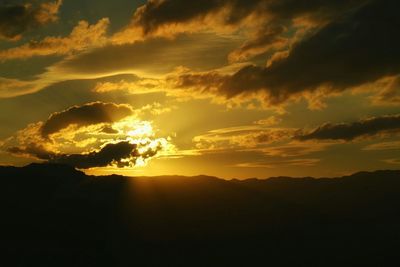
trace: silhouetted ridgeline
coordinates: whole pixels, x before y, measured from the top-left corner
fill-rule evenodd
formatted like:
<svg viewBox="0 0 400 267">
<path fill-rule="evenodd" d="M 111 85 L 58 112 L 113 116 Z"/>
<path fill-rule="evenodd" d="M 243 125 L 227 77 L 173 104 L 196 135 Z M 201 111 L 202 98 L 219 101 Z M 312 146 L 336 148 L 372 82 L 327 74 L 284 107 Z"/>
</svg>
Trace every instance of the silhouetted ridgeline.
<svg viewBox="0 0 400 267">
<path fill-rule="evenodd" d="M 395 266 L 399 266 L 398 251 L 400 247 L 400 171 L 389 171 L 363 172 L 340 178 L 322 179 L 281 177 L 264 180 L 251 179 L 243 181 L 235 180 L 227 181 L 207 176 L 185 177 L 171 176 L 148 178 L 132 178 L 117 176 L 99 177 L 89 176 L 68 166 L 32 164 L 22 168 L 10 167 L 0 167 L 1 219 L 1 251 L 4 256 L 0 258 L 0 266 Z"/>
</svg>

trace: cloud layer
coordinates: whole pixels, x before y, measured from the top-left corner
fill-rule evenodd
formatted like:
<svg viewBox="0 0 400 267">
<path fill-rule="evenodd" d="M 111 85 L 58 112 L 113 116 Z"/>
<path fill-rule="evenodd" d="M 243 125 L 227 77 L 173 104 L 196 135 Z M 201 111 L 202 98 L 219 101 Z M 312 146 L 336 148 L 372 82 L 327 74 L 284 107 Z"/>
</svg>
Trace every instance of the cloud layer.
<svg viewBox="0 0 400 267">
<path fill-rule="evenodd" d="M 346 123 L 334 124 L 328 123 L 318 127 L 312 131 L 303 135 L 297 136 L 297 139 L 304 141 L 313 139 L 322 140 L 339 140 L 350 141 L 360 137 L 371 136 L 388 132 L 393 131 L 400 132 L 400 115 L 386 115 L 388 116 L 375 117 L 350 123 Z"/>
</svg>

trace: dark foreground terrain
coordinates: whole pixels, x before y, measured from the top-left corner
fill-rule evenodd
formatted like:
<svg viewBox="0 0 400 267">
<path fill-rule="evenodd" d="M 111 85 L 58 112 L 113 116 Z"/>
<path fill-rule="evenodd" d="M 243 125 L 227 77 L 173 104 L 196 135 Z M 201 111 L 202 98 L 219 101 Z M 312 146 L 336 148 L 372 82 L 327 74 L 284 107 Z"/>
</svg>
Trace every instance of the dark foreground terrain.
<svg viewBox="0 0 400 267">
<path fill-rule="evenodd" d="M 118 176 L 98 177 L 88 176 L 68 166 L 32 164 L 23 168 L 0 167 L 1 233 L 1 248 L 0 266 L 238 266 L 400 266 L 400 171 L 379 171 L 371 173 L 364 172 L 336 179 L 288 178 L 281 177 L 265 180 L 227 181 L 207 176 L 179 177 L 130 178 Z"/>
</svg>

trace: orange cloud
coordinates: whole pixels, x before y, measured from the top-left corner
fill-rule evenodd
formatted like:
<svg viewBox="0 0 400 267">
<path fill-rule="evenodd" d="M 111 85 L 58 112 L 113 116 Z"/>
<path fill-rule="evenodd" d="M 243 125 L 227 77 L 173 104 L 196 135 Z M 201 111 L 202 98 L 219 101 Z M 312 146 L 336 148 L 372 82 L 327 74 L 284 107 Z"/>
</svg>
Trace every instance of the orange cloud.
<svg viewBox="0 0 400 267">
<path fill-rule="evenodd" d="M 215 150 L 220 149 L 245 149 L 252 148 L 259 149 L 268 144 L 290 140 L 296 131 L 296 129 L 280 128 L 269 128 L 261 126 L 244 126 L 240 127 L 237 127 L 218 129 L 210 131 L 208 133 L 194 137 L 193 140 L 197 149 Z"/>
<path fill-rule="evenodd" d="M 0 51 L 0 61 L 3 61 L 12 59 L 27 58 L 35 56 L 62 55 L 70 54 L 74 52 L 81 51 L 104 45 L 107 41 L 106 33 L 109 23 L 109 19 L 103 18 L 93 25 L 89 25 L 89 23 L 85 21 L 80 21 L 77 26 L 74 27 L 68 37 L 46 37 L 40 41 L 32 41 L 24 45 Z"/>
<path fill-rule="evenodd" d="M 372 144 L 367 146 L 362 149 L 364 150 L 370 151 L 381 150 L 400 150 L 400 141 L 393 141 L 389 142 L 384 142 Z"/>
<path fill-rule="evenodd" d="M 273 126 L 280 123 L 283 120 L 275 116 L 269 116 L 268 118 L 259 120 L 253 123 L 260 125 L 262 125 L 266 127 Z"/>
<path fill-rule="evenodd" d="M 39 83 L 38 83 L 30 81 L 25 81 L 14 79 L 9 79 L 0 77 L 0 98 L 4 98 L 17 96 L 18 95 L 30 93 L 38 90 L 43 86 Z"/>
<path fill-rule="evenodd" d="M 298 158 L 300 159 L 280 160 L 276 160 L 272 161 L 270 160 L 267 162 L 248 162 L 235 164 L 234 167 L 249 168 L 273 168 L 285 166 L 300 166 L 307 167 L 314 166 L 322 160 L 315 158 Z"/>
<path fill-rule="evenodd" d="M 247 41 L 242 45 L 238 48 L 233 51 L 229 54 L 229 59 L 231 62 L 247 60 L 247 59 L 257 55 L 265 53 L 269 51 L 277 51 L 287 49 L 289 44 L 289 39 L 282 36 L 288 29 L 282 25 L 272 25 L 268 24 L 258 30 L 254 37 Z"/>
<path fill-rule="evenodd" d="M 30 29 L 34 28 L 56 21 L 58 18 L 57 14 L 62 3 L 62 0 L 58 0 L 54 2 L 45 2 L 38 5 L 34 3 L 19 4 L 11 5 L 4 5 L 0 6 L 0 38 L 11 40 L 16 40 L 20 39 L 22 34 L 26 31 Z"/>
<path fill-rule="evenodd" d="M 387 77 L 377 82 L 380 89 L 379 90 L 376 94 L 371 97 L 373 104 L 378 105 L 399 105 L 400 103 L 400 75 L 392 77 Z"/>
<path fill-rule="evenodd" d="M 295 157 L 302 156 L 306 155 L 325 150 L 325 149 L 333 144 L 333 143 L 300 142 L 294 141 L 281 145 L 273 146 L 261 149 L 262 153 L 268 156 L 291 157 Z"/>
</svg>

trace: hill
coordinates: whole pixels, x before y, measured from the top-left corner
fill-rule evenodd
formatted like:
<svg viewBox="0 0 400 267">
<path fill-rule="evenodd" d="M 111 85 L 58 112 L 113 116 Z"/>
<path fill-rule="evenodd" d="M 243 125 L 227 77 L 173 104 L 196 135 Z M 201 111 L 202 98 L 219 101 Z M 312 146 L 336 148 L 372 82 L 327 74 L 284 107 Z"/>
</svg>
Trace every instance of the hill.
<svg viewBox="0 0 400 267">
<path fill-rule="evenodd" d="M 398 260 L 397 249 L 400 245 L 400 171 L 361 172 L 345 177 L 320 179 L 279 177 L 262 180 L 254 179 L 229 181 L 207 176 L 184 177 L 176 176 L 155 177 L 89 176 L 69 166 L 53 164 L 32 164 L 25 167 L 0 167 L 1 245 L 3 266 L 367 266 L 390 266 Z"/>
</svg>

